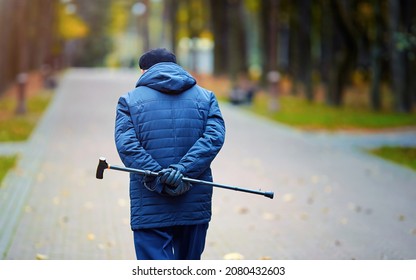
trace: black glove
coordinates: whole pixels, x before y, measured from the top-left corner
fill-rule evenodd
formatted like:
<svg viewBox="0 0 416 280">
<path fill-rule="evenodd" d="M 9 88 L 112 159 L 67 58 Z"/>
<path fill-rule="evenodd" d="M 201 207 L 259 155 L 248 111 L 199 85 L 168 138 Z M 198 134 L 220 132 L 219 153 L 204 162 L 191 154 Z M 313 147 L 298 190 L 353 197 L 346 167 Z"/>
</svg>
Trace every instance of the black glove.
<svg viewBox="0 0 416 280">
<path fill-rule="evenodd" d="M 161 175 L 160 180 L 160 182 L 168 185 L 173 187 L 177 187 L 180 183 L 181 182 L 183 177 L 182 173 L 172 168 L 166 168 L 168 169 L 164 169 L 158 173 Z"/>
<path fill-rule="evenodd" d="M 183 194 L 191 189 L 191 185 L 189 182 L 185 182 L 182 180 L 183 176 L 181 172 L 172 168 L 167 168 L 159 172 L 160 176 L 161 174 L 160 181 L 161 183 L 165 184 L 163 191 L 169 195 L 173 196 L 177 196 Z"/>
<path fill-rule="evenodd" d="M 145 174 L 143 178 L 142 182 L 146 188 L 150 191 L 158 191 L 160 192 L 161 190 L 157 188 L 159 181 L 158 177 L 153 176 Z"/>
</svg>

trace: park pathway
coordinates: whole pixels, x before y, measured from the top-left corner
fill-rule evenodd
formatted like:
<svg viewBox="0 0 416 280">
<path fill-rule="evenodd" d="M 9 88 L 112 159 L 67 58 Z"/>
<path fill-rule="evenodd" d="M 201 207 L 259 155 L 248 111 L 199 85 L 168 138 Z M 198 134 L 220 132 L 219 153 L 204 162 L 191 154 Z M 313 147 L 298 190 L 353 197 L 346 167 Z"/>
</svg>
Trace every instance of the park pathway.
<svg viewBox="0 0 416 280">
<path fill-rule="evenodd" d="M 387 144 L 416 145 L 416 131 L 352 135 L 303 132 L 270 122 L 227 104 L 221 104 L 227 128 L 225 145 L 213 164 L 214 180 L 219 183 L 276 192 L 273 200 L 261 196 L 215 188 L 214 192 L 213 215 L 203 259 L 243 258 L 253 259 L 416 259 L 416 172 L 366 154 L 362 149 Z M 0 145 L 0 154 L 21 153 L 18 167 L 7 176 L 0 190 L 0 257 L 6 259 L 135 259 L 129 220 L 128 173 L 107 171 L 103 180 L 95 179 L 95 171 L 99 156 L 105 156 L 109 163 L 120 164 L 113 140 L 115 108 L 119 96 L 129 90 L 135 83 L 137 72 L 103 69 L 71 69 L 65 73 L 57 90 L 55 98 L 28 143 Z"/>
</svg>

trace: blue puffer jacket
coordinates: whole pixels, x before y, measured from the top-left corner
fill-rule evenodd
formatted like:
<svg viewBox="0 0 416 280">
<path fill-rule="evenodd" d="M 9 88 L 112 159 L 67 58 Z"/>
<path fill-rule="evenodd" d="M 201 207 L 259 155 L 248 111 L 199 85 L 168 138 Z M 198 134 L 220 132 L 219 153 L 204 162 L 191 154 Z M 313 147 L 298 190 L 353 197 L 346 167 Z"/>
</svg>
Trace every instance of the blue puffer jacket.
<svg viewBox="0 0 416 280">
<path fill-rule="evenodd" d="M 125 166 L 156 172 L 173 164 L 183 172 L 184 176 L 203 180 L 212 181 L 210 165 L 220 150 L 224 142 L 225 134 L 224 122 L 216 99 L 213 93 L 197 85 L 195 79 L 176 63 L 157 63 L 147 70 L 140 78 L 136 84 L 136 88 L 120 98 L 117 106 L 115 130 L 115 143 L 121 159 Z M 131 229 L 136 229 L 183 225 L 199 224 L 209 222 L 211 218 L 212 187 L 204 185 L 193 185 L 190 191 L 180 196 L 172 197 L 162 193 L 163 186 L 156 180 L 153 188 L 149 188 L 149 184 L 144 185 L 142 176 L 130 173 Z"/>
</svg>

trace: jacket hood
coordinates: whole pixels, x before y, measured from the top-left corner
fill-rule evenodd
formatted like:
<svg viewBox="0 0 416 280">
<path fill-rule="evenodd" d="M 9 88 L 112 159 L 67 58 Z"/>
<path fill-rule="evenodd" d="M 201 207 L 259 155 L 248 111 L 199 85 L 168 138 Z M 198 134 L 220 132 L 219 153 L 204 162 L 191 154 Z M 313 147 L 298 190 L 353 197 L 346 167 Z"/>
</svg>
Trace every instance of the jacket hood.
<svg viewBox="0 0 416 280">
<path fill-rule="evenodd" d="M 145 86 L 164 93 L 171 94 L 177 94 L 182 92 L 192 87 L 196 84 L 196 80 L 186 71 L 180 66 L 174 63 L 170 62 L 161 62 L 163 63 L 158 63 L 149 68 L 146 72 L 144 72 L 137 82 L 135 87 Z"/>
</svg>

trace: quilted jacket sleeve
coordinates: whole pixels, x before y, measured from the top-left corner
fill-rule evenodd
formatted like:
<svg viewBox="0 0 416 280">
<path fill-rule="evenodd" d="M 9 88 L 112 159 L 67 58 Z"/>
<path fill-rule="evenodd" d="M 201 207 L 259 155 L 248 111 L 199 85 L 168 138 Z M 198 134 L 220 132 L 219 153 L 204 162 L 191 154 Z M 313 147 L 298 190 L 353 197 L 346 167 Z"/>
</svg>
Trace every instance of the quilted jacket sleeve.
<svg viewBox="0 0 416 280">
<path fill-rule="evenodd" d="M 203 134 L 188 151 L 177 164 L 173 165 L 181 171 L 185 176 L 193 178 L 198 178 L 210 165 L 223 146 L 225 139 L 225 124 L 217 101 L 214 94 L 211 93 L 210 103 L 210 107 L 207 118 L 205 129 Z"/>
<path fill-rule="evenodd" d="M 132 121 L 128 104 L 126 100 L 127 96 L 124 96 L 119 99 L 116 112 L 115 135 L 115 143 L 120 157 L 125 166 L 132 168 L 154 171 L 160 171 L 162 168 L 157 161 L 153 159 L 151 155 L 143 148 L 138 138 Z"/>
</svg>

